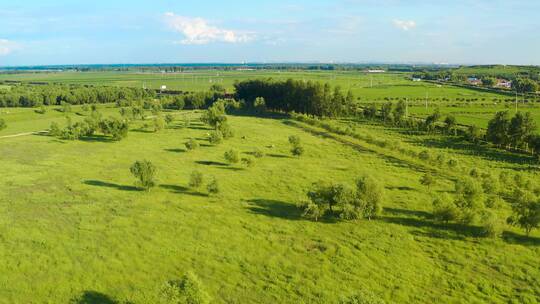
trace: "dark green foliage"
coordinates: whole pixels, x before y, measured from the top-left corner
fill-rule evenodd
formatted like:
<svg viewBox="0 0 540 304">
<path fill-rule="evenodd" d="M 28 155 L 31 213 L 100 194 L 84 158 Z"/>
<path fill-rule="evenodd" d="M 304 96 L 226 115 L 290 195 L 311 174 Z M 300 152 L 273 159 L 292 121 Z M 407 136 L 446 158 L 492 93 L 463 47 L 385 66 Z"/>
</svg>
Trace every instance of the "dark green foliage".
<svg viewBox="0 0 540 304">
<path fill-rule="evenodd" d="M 498 215 L 494 211 L 490 210 L 485 210 L 482 215 L 481 219 L 482 223 L 482 230 L 483 234 L 487 237 L 494 238 L 498 237 L 502 234 L 503 224 Z"/>
<path fill-rule="evenodd" d="M 153 120 L 153 126 L 154 132 L 158 132 L 164 129 L 165 125 L 165 121 L 164 119 L 161 115 L 157 115 Z"/>
<path fill-rule="evenodd" d="M 421 177 L 420 182 L 423 185 L 429 188 L 430 188 L 436 183 L 435 179 L 431 173 L 426 173 Z"/>
<path fill-rule="evenodd" d="M 125 120 L 121 120 L 117 118 L 112 117 L 104 119 L 99 122 L 99 128 L 103 134 L 111 136 L 115 140 L 120 140 L 127 137 L 129 129 L 129 123 Z"/>
<path fill-rule="evenodd" d="M 301 143 L 300 137 L 299 137 L 295 135 L 290 135 L 292 136 L 289 136 L 288 140 L 292 147 L 291 149 L 291 153 L 295 156 L 301 156 L 305 151 Z"/>
<path fill-rule="evenodd" d="M 171 114 L 166 114 L 165 117 L 165 122 L 168 126 L 169 125 L 174 121 L 174 116 Z"/>
<path fill-rule="evenodd" d="M 61 135 L 62 133 L 62 132 L 57 122 L 52 122 L 49 128 L 49 135 L 57 137 Z"/>
<path fill-rule="evenodd" d="M 198 171 L 195 170 L 191 172 L 189 183 L 189 187 L 194 188 L 199 188 L 203 183 L 203 178 L 204 178 L 202 173 Z"/>
<path fill-rule="evenodd" d="M 148 191 L 151 188 L 155 186 L 154 178 L 156 172 L 156 168 L 150 161 L 144 160 L 142 161 L 137 161 L 130 167 L 130 171 L 138 180 L 136 185 Z"/>
<path fill-rule="evenodd" d="M 2 130 L 6 128 L 7 126 L 7 125 L 4 119 L 0 118 L 0 130 Z"/>
<path fill-rule="evenodd" d="M 443 195 L 436 198 L 433 202 L 433 215 L 435 219 L 446 223 L 457 220 L 459 217 L 459 210 L 451 199 L 448 195 Z"/>
<path fill-rule="evenodd" d="M 204 288 L 203 285 L 197 276 L 192 272 L 188 272 L 177 281 L 167 282 L 162 290 L 162 303 L 173 304 L 210 304 L 211 298 Z"/>
<path fill-rule="evenodd" d="M 499 146 L 503 146 L 508 145 L 510 140 L 509 135 L 510 120 L 507 110 L 502 112 L 497 112 L 494 117 L 488 122 L 488 126 L 486 134 L 486 139 L 491 142 Z"/>
</svg>

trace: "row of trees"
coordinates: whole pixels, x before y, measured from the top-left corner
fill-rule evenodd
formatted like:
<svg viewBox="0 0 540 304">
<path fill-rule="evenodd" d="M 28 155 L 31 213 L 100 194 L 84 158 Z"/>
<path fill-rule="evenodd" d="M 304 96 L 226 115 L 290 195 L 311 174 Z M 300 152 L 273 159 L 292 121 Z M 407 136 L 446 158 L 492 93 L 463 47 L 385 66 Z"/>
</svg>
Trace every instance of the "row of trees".
<svg viewBox="0 0 540 304">
<path fill-rule="evenodd" d="M 49 130 L 49 135 L 59 137 L 68 140 L 76 140 L 84 137 L 88 137 L 96 135 L 96 132 L 106 136 L 110 136 L 113 140 L 117 141 L 121 140 L 127 136 L 129 129 L 129 122 L 124 119 L 119 119 L 114 117 L 102 118 L 102 114 L 97 111 L 92 111 L 91 115 L 83 120 L 72 124 L 71 118 L 67 116 L 67 123 L 66 127 L 62 128 L 55 122 L 51 123 Z"/>
<path fill-rule="evenodd" d="M 286 80 L 261 79 L 257 80 L 248 80 L 235 83 L 235 87 L 237 99 L 246 101 L 249 106 L 255 107 L 255 100 L 260 97 L 264 98 L 266 108 L 275 111 L 295 112 L 309 114 L 326 117 L 335 117 L 348 114 L 355 108 L 352 92 L 349 92 L 345 95 L 339 86 L 332 88 L 328 83 L 294 80 L 290 79 Z"/>
<path fill-rule="evenodd" d="M 494 116 L 488 123 L 488 127 L 485 136 L 486 140 L 500 147 L 508 148 L 512 147 L 518 149 L 523 149 L 527 151 L 531 151 L 536 154 L 540 154 L 540 137 L 537 133 L 537 126 L 535 121 L 530 112 L 517 112 L 511 119 L 508 111 L 504 111 L 500 112 L 497 112 Z M 471 128 L 469 134 L 473 135 L 474 128 Z"/>
<path fill-rule="evenodd" d="M 138 100 L 148 98 L 154 98 L 156 95 L 154 91 L 137 88 L 94 86 L 68 85 L 45 84 L 43 85 L 15 85 L 11 86 L 10 90 L 0 90 L 0 107 L 39 107 L 43 105 L 58 105 L 65 103 L 74 105 L 79 104 L 113 103 L 119 100 Z"/>
</svg>

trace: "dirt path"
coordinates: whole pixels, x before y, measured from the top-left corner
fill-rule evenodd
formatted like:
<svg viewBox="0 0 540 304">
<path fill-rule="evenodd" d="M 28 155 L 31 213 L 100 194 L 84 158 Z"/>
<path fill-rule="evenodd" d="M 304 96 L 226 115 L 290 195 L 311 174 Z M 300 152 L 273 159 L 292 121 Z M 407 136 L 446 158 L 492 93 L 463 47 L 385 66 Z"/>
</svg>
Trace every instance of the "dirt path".
<svg viewBox="0 0 540 304">
<path fill-rule="evenodd" d="M 13 138 L 18 137 L 31 135 L 44 134 L 49 132 L 46 130 L 41 130 L 43 131 L 39 131 L 29 132 L 21 133 L 9 135 L 0 136 L 0 139 L 11 138 Z"/>
</svg>

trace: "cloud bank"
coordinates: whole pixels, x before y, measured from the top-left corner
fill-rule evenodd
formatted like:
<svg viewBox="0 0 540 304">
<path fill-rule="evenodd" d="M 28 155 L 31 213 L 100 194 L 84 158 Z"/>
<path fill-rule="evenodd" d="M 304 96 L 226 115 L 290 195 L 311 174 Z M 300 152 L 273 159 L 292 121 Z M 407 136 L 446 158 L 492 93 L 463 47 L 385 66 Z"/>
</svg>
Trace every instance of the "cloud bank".
<svg viewBox="0 0 540 304">
<path fill-rule="evenodd" d="M 8 40 L 4 39 L 0 39 L 0 56 L 4 56 L 9 54 L 16 48 L 16 44 Z"/>
<path fill-rule="evenodd" d="M 197 45 L 206 44 L 214 42 L 233 43 L 241 43 L 249 41 L 253 39 L 253 34 L 249 33 L 226 29 L 219 28 L 208 23 L 208 21 L 202 18 L 197 18 L 175 15 L 172 11 L 164 14 L 165 21 L 170 28 L 177 32 L 181 33 L 185 38 L 178 43 L 189 45 Z"/>
</svg>

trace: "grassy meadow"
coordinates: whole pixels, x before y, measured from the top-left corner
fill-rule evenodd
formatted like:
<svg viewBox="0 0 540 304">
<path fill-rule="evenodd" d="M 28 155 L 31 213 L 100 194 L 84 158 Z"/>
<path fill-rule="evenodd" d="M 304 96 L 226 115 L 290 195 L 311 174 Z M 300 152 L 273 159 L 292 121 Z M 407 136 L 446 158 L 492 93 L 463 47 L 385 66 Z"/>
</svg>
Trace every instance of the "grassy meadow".
<svg viewBox="0 0 540 304">
<path fill-rule="evenodd" d="M 453 181 L 474 167 L 484 171 L 518 173 L 539 181 L 538 171 L 528 156 L 472 147 L 453 138 L 423 135 L 411 136 L 394 129 L 364 122 L 339 121 L 335 123 L 352 124 L 356 132 L 374 138 L 398 141 L 409 150 L 442 153 L 459 161 L 459 167 L 449 172 L 401 154 L 389 147 L 376 146 L 368 141 L 335 134 L 291 119 L 229 116 L 229 122 L 237 135 L 218 146 L 209 145 L 206 139 L 209 128 L 198 121 L 200 112 L 183 111 L 175 113 L 175 120 L 167 129 L 154 133 L 132 125 L 128 138 L 116 143 L 100 137 L 68 142 L 43 134 L 0 139 L 0 259 L 0 303 L 158 303 L 163 284 L 190 270 L 197 274 L 216 303 L 337 303 L 340 298 L 361 290 L 368 290 L 390 303 L 537 303 L 540 298 L 540 270 L 536 262 L 540 252 L 540 234 L 536 231 L 527 238 L 522 231 L 507 226 L 501 238 L 487 239 L 479 236 L 479 227 L 456 224 L 443 225 L 431 219 L 431 201 L 436 193 L 453 191 Z M 330 218 L 317 222 L 303 219 L 295 204 L 302 200 L 313 182 L 325 180 L 352 184 L 361 175 L 372 176 L 384 185 L 386 197 L 382 216 L 376 220 L 338 221 Z M 63 122 L 63 113 L 51 109 L 40 115 L 29 109 L 7 109 L 6 118 L 9 126 L 0 135 L 41 130 L 54 121 Z M 157 186 L 148 192 L 136 189 L 129 168 L 135 160 L 151 160 L 157 166 Z M 226 164 L 223 154 L 232 147 L 246 156 L 260 148 L 265 154 L 252 168 Z M 207 181 L 215 177 L 219 182 L 220 194 L 209 196 L 205 188 L 193 189 L 188 187 L 189 174 L 194 170 L 202 171 Z M 298 134 L 307 150 L 304 156 L 292 158 L 287 137 Z M 438 183 L 429 190 L 420 184 L 419 179 L 427 171 L 434 172 Z M 187 151 L 184 145 L 191 137 L 202 143 L 198 150 Z M 105 105 L 100 110 L 105 115 L 116 115 L 117 109 Z M 73 119 L 87 115 L 74 106 Z M 509 208 L 498 211 L 507 216 Z"/>
</svg>

